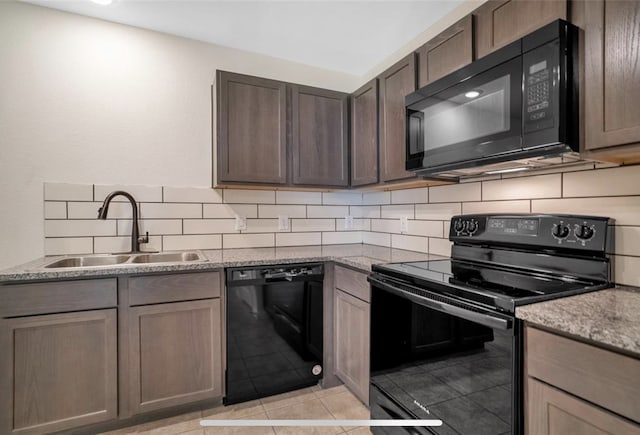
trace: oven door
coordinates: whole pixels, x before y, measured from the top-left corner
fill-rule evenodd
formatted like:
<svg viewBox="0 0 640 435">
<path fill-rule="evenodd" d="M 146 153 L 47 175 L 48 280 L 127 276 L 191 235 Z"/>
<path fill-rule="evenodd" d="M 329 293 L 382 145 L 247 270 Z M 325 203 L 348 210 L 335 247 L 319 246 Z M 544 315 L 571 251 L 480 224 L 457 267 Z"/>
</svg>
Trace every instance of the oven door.
<svg viewBox="0 0 640 435">
<path fill-rule="evenodd" d="M 397 428 L 373 427 L 374 434 L 400 433 L 419 434 L 425 433 L 446 434 L 522 434 L 521 369 L 521 325 L 514 317 L 501 314 L 424 289 L 416 288 L 388 277 L 374 274 L 370 276 L 371 288 L 371 388 L 370 401 L 372 419 L 441 419 L 444 426 L 425 428 Z"/>
<path fill-rule="evenodd" d="M 413 95 L 423 95 L 420 100 L 407 106 L 406 145 L 407 160 L 406 165 L 407 170 L 427 169 L 466 162 L 515 151 L 522 150 L 522 56 L 516 57 L 485 70 L 476 72 L 486 60 L 479 61 L 480 65 L 472 64 L 467 68 L 454 73 L 454 77 L 460 77 L 459 81 L 452 83 L 449 76 L 442 79 L 448 87 L 443 88 L 438 81 L 423 88 Z"/>
</svg>

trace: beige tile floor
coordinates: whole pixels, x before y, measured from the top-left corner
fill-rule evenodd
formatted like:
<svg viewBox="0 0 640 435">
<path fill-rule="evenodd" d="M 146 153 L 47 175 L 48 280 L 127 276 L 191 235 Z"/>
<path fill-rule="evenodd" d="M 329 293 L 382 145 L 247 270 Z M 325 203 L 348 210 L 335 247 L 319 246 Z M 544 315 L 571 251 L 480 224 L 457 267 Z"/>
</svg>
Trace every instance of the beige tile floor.
<svg viewBox="0 0 640 435">
<path fill-rule="evenodd" d="M 240 427 L 212 427 L 204 428 L 200 426 L 200 419 L 369 419 L 369 410 L 343 386 L 325 389 L 316 386 L 262 399 L 229 406 L 221 406 L 199 412 L 195 412 L 108 432 L 109 435 L 135 434 L 172 435 L 281 435 L 335 435 L 339 434 L 358 435 L 371 435 L 369 428 L 363 427 Z"/>
</svg>

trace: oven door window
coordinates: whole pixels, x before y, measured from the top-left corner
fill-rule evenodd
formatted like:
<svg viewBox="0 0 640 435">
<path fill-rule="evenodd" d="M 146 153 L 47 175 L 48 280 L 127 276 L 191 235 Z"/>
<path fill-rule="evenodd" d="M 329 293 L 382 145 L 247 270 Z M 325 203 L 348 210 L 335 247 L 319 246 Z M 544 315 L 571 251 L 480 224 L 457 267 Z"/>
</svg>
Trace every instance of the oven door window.
<svg viewBox="0 0 640 435">
<path fill-rule="evenodd" d="M 522 113 L 522 62 L 521 58 L 515 58 L 478 75 L 474 76 L 408 107 L 407 116 L 407 148 L 408 160 L 415 161 L 422 160 L 421 167 L 431 167 L 521 149 Z"/>
<path fill-rule="evenodd" d="M 512 432 L 512 414 L 518 407 L 514 402 L 514 380 L 518 376 L 516 342 L 513 329 L 495 329 L 420 305 L 373 287 L 371 310 L 371 381 L 372 397 L 377 395 L 394 404 L 405 414 L 418 419 L 442 419 L 444 426 L 428 428 L 435 434 L 503 434 Z M 394 418 L 381 413 L 372 418 Z M 372 411 L 377 408 L 372 403 Z"/>
</svg>

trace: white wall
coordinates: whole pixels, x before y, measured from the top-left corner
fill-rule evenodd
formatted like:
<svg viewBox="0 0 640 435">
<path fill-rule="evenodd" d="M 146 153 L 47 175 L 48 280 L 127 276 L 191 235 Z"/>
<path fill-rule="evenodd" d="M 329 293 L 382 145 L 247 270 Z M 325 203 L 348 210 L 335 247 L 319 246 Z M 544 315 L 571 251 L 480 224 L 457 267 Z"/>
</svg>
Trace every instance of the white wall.
<svg viewBox="0 0 640 435">
<path fill-rule="evenodd" d="M 187 186 L 211 186 L 211 88 L 216 68 L 344 91 L 353 91 L 361 81 L 356 77 L 268 57 L 16 2 L 0 2 L 0 227 L 0 269 L 43 256 L 43 181 L 97 184 L 133 184 Z"/>
</svg>

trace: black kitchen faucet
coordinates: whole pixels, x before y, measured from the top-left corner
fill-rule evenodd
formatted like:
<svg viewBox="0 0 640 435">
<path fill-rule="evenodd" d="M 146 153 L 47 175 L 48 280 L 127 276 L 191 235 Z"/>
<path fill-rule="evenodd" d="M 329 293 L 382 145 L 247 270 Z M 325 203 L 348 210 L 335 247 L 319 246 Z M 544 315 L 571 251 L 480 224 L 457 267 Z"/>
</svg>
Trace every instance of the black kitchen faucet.
<svg viewBox="0 0 640 435">
<path fill-rule="evenodd" d="M 138 211 L 137 204 L 132 195 L 124 191 L 113 191 L 107 195 L 103 203 L 102 207 L 99 208 L 98 213 L 98 219 L 105 220 L 107 217 L 109 205 L 115 196 L 124 196 L 129 200 L 132 206 L 133 216 L 131 238 L 131 249 L 130 253 L 141 253 L 140 244 L 149 242 L 148 231 L 145 236 L 139 236 L 138 217 Z"/>
</svg>

